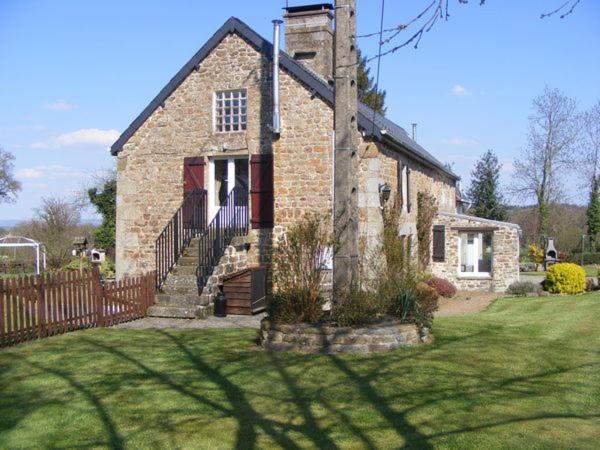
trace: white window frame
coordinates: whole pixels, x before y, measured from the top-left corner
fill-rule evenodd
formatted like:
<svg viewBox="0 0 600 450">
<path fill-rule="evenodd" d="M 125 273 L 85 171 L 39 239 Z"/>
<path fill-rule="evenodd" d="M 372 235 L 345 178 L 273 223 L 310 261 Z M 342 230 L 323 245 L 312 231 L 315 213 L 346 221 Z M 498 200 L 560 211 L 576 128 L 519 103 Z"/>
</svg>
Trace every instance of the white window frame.
<svg viewBox="0 0 600 450">
<path fill-rule="evenodd" d="M 249 156 L 239 156 L 208 157 L 208 187 L 207 191 L 208 195 L 208 203 L 209 207 L 208 209 L 209 219 L 212 220 L 219 210 L 220 206 L 216 205 L 216 196 L 218 195 L 215 189 L 215 161 L 219 160 L 223 160 L 227 161 L 227 194 L 231 193 L 235 186 L 235 160 L 245 160 L 249 163 Z M 250 178 L 250 168 L 248 168 L 248 175 Z"/>
<path fill-rule="evenodd" d="M 457 270 L 459 278 L 491 278 L 493 273 L 493 256 L 494 252 L 493 237 L 494 236 L 493 232 L 485 231 L 472 231 L 464 230 L 458 232 L 458 265 Z M 473 272 L 462 272 L 462 249 L 463 235 L 468 236 L 468 234 L 475 234 L 473 248 L 475 253 L 474 257 L 475 263 Z M 492 251 L 491 272 L 479 272 L 479 250 L 483 244 L 483 233 L 487 232 L 491 233 L 492 237 Z"/>
<path fill-rule="evenodd" d="M 243 88 L 243 89 L 220 90 L 213 92 L 213 130 L 217 133 L 229 134 L 230 133 L 243 133 L 247 131 L 248 121 L 248 94 L 247 89 Z M 246 111 L 245 118 L 245 122 L 239 122 L 241 128 L 243 125 L 243 129 L 235 130 L 218 130 L 217 111 L 217 107 L 218 95 L 227 93 L 231 93 L 235 92 L 243 93 L 245 98 L 245 105 Z M 240 118 L 243 115 L 239 114 Z M 241 108 L 241 105 L 238 107 Z"/>
</svg>

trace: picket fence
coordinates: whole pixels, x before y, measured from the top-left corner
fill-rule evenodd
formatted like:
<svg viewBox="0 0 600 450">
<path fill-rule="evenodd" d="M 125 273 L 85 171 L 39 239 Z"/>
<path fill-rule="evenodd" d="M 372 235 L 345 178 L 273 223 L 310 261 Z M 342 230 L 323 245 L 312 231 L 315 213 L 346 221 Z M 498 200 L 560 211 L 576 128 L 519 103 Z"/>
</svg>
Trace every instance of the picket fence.
<svg viewBox="0 0 600 450">
<path fill-rule="evenodd" d="M 129 277 L 113 282 L 102 283 L 98 268 L 80 271 L 64 271 L 34 276 L 15 277 L 0 279 L 0 348 L 22 342 L 77 330 L 95 327 L 106 327 L 144 317 L 149 306 L 154 303 L 156 273 L 151 272 L 139 277 Z"/>
</svg>

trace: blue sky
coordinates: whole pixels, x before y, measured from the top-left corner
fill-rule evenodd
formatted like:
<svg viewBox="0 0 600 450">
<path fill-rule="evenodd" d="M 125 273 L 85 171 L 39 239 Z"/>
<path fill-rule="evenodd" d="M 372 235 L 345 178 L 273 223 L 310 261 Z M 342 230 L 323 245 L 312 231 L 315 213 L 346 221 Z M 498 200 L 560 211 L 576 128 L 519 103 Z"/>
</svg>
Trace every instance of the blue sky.
<svg viewBox="0 0 600 450">
<path fill-rule="evenodd" d="M 113 167 L 114 161 L 107 148 L 168 81 L 229 16 L 237 16 L 267 38 L 271 36 L 271 19 L 280 17 L 285 1 L 247 1 L 209 2 L 187 1 L 48 1 L 0 0 L 0 145 L 16 156 L 15 169 L 24 186 L 16 204 L 0 204 L 0 220 L 30 218 L 43 195 L 69 196 L 88 185 L 94 173 Z M 380 85 L 387 90 L 388 116 L 408 130 L 412 122 L 418 123 L 418 141 L 441 160 L 454 163 L 454 169 L 466 182 L 474 161 L 488 148 L 495 149 L 504 165 L 504 183 L 510 182 L 511 162 L 525 144 L 531 101 L 548 84 L 577 99 L 582 108 L 588 108 L 600 98 L 600 1 L 584 0 L 568 19 L 539 19 L 540 14 L 560 4 L 563 0 L 487 0 L 485 7 L 473 0 L 466 6 L 452 0 L 450 21 L 440 23 L 424 37 L 417 51 L 409 47 L 382 59 Z M 407 22 L 430 0 L 386 1 L 385 27 Z M 379 26 L 379 0 L 358 0 L 358 33 L 375 32 Z M 366 54 L 376 53 L 376 38 L 361 40 L 360 45 Z M 572 200 L 579 200 L 577 190 L 571 190 Z M 289 0 L 292 5 L 305 3 Z"/>
</svg>

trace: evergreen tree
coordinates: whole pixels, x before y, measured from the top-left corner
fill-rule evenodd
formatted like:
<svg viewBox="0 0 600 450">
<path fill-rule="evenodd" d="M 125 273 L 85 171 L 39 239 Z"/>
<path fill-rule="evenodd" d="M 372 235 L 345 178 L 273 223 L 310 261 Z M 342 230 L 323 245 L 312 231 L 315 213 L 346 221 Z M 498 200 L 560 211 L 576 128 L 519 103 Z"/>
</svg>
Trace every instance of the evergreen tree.
<svg viewBox="0 0 600 450">
<path fill-rule="evenodd" d="M 357 52 L 358 63 L 357 72 L 358 70 L 357 78 L 358 100 L 370 107 L 377 112 L 385 116 L 386 109 L 385 104 L 386 91 L 376 88 L 373 77 L 370 76 L 370 69 L 367 65 L 367 58 L 361 55 L 360 49 Z"/>
<path fill-rule="evenodd" d="M 588 233 L 591 237 L 595 243 L 596 238 L 600 232 L 600 179 L 594 179 L 593 186 L 590 195 L 590 200 L 588 206 L 586 215 L 587 217 L 587 221 Z"/>
<path fill-rule="evenodd" d="M 95 244 L 105 249 L 114 248 L 115 244 L 116 224 L 116 179 L 112 178 L 104 182 L 101 192 L 98 188 L 93 188 L 88 190 L 88 194 L 90 201 L 96 208 L 103 218 L 102 223 L 95 231 Z"/>
<path fill-rule="evenodd" d="M 505 221 L 508 217 L 507 211 L 500 191 L 499 180 L 499 174 L 501 166 L 496 155 L 492 150 L 488 150 L 479 160 L 471 174 L 471 184 L 468 190 L 467 195 L 472 203 L 470 212 L 479 217 L 495 220 Z"/>
</svg>

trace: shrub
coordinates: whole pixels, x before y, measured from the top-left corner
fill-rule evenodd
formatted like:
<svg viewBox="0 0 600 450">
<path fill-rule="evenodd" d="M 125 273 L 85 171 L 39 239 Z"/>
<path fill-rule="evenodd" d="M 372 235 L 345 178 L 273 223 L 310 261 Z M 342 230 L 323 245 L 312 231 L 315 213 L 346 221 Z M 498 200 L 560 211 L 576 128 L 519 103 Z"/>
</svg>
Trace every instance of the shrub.
<svg viewBox="0 0 600 450">
<path fill-rule="evenodd" d="M 586 288 L 586 275 L 584 269 L 579 265 L 571 263 L 559 263 L 549 267 L 544 284 L 544 288 L 551 293 L 561 293 L 574 294 L 584 292 Z"/>
<path fill-rule="evenodd" d="M 525 296 L 530 293 L 539 293 L 540 289 L 540 284 L 529 281 L 516 281 L 509 285 L 506 293 L 510 295 L 521 296 Z"/>
<path fill-rule="evenodd" d="M 321 319 L 323 306 L 325 302 L 321 289 L 321 285 L 325 274 L 325 264 L 331 242 L 326 220 L 315 214 L 307 214 L 305 217 L 290 227 L 274 253 L 274 281 L 276 290 L 269 302 L 269 313 L 273 321 L 286 323 L 315 322 Z"/>
<path fill-rule="evenodd" d="M 113 262 L 107 258 L 101 263 L 100 268 L 100 272 L 104 278 L 114 278 L 115 276 L 115 266 Z"/>
<path fill-rule="evenodd" d="M 413 314 L 413 318 L 416 324 L 420 327 L 430 327 L 433 320 L 433 314 L 438 308 L 438 302 L 439 296 L 436 290 L 424 282 L 419 282 L 416 287 L 414 293 L 415 298 Z"/>
<path fill-rule="evenodd" d="M 586 281 L 586 291 L 589 292 L 595 291 L 598 290 L 598 285 L 594 279 L 592 278 L 588 278 Z"/>
<path fill-rule="evenodd" d="M 381 315 L 381 306 L 378 300 L 377 294 L 373 292 L 369 292 L 361 289 L 349 289 L 339 295 L 339 304 L 332 311 L 332 319 L 338 326 L 351 326 L 367 324 L 372 322 Z"/>
<path fill-rule="evenodd" d="M 301 288 L 297 289 L 279 290 L 271 296 L 268 306 L 268 311 L 270 319 L 277 323 L 288 324 L 304 322 L 313 323 L 317 322 L 323 317 L 323 306 L 325 302 L 319 291 Z"/>
<path fill-rule="evenodd" d="M 533 243 L 528 245 L 528 255 L 531 261 L 538 265 L 540 265 L 544 263 L 545 254 L 544 249 L 538 247 L 536 244 Z M 536 265 L 536 269 L 537 271 L 537 267 Z"/>
<path fill-rule="evenodd" d="M 456 287 L 449 281 L 445 279 L 437 277 L 431 277 L 426 283 L 430 286 L 434 288 L 440 296 L 447 298 L 451 298 L 455 296 L 457 292 Z"/>
</svg>

